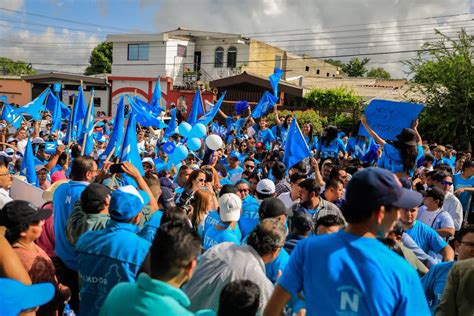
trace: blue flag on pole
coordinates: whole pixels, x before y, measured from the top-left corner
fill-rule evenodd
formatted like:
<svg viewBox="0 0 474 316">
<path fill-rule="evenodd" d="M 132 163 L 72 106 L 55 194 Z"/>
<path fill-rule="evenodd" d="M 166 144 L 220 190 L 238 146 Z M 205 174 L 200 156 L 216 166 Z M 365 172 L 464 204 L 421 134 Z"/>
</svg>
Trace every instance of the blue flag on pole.
<svg viewBox="0 0 474 316">
<path fill-rule="evenodd" d="M 86 138 L 85 142 L 84 153 L 85 156 L 89 156 L 93 152 L 94 142 L 93 136 L 94 122 L 94 96 L 95 94 L 93 89 L 91 92 L 91 99 L 89 103 L 88 113 L 90 113 L 89 117 L 83 120 L 84 124 L 82 130 L 84 134 L 82 136 Z M 87 113 L 86 116 L 87 117 Z"/>
<path fill-rule="evenodd" d="M 102 156 L 104 160 L 109 155 L 113 148 L 115 149 L 113 156 L 118 157 L 121 152 L 121 148 L 123 141 L 125 124 L 124 107 L 124 96 L 122 96 L 117 106 L 113 127 L 109 142 L 105 151 Z"/>
<path fill-rule="evenodd" d="M 16 111 L 10 104 L 6 103 L 4 103 L 1 119 L 4 120 L 9 123 L 14 127 L 17 129 L 21 126 L 21 123 L 23 119 L 23 116 Z"/>
<path fill-rule="evenodd" d="M 304 159 L 311 156 L 311 153 L 303 135 L 299 127 L 297 122 L 296 117 L 294 117 L 290 126 L 284 146 L 284 154 L 283 161 L 288 170 L 290 168 Z"/>
<path fill-rule="evenodd" d="M 267 91 L 266 90 L 264 94 L 257 104 L 251 114 L 252 119 L 253 118 L 259 118 L 263 116 L 268 112 L 271 110 L 278 100 L 278 98 Z"/>
<path fill-rule="evenodd" d="M 31 115 L 32 119 L 36 121 L 40 120 L 42 116 L 41 112 L 45 110 L 45 106 L 44 102 L 46 98 L 49 94 L 51 89 L 47 88 L 36 98 L 27 104 L 17 110 L 17 113 L 25 113 Z"/>
<path fill-rule="evenodd" d="M 162 111 L 162 109 L 160 108 L 155 108 L 151 105 L 142 100 L 137 96 L 135 98 L 135 102 L 140 106 L 141 106 L 143 110 L 147 112 L 153 116 L 159 116 L 159 115 Z"/>
<path fill-rule="evenodd" d="M 28 141 L 26 146 L 24 155 L 22 163 L 20 169 L 20 175 L 22 175 L 26 177 L 29 184 L 36 185 L 37 181 L 37 177 L 36 175 L 34 155 L 31 141 L 28 137 Z"/>
<path fill-rule="evenodd" d="M 164 122 L 156 117 L 151 113 L 147 111 L 140 105 L 131 97 L 128 94 L 127 97 L 132 111 L 135 115 L 136 122 L 140 123 L 141 125 L 145 127 L 152 126 L 158 128 L 166 128 L 167 126 Z"/>
<path fill-rule="evenodd" d="M 54 105 L 54 109 L 52 109 L 52 119 L 51 117 L 52 123 L 52 127 L 50 132 L 53 133 L 58 130 L 61 130 L 62 117 L 61 114 L 61 107 L 59 97 L 56 97 L 51 94 L 53 93 L 50 93 L 47 104 L 47 109 L 50 102 L 50 100 L 55 103 Z"/>
<path fill-rule="evenodd" d="M 155 84 L 155 88 L 153 92 L 152 98 L 150 104 L 151 108 L 154 109 L 158 110 L 158 108 L 160 113 L 162 109 L 163 109 L 161 105 L 161 98 L 162 96 L 160 82 L 160 77 L 158 77 Z"/>
<path fill-rule="evenodd" d="M 224 99 L 226 92 L 224 92 L 214 105 L 213 108 L 203 115 L 197 122 L 197 123 L 201 123 L 207 126 L 207 125 L 211 123 L 214 118 L 219 110 L 222 103 Z"/>
<path fill-rule="evenodd" d="M 268 77 L 271 85 L 274 92 L 274 96 L 278 98 L 278 87 L 279 81 L 280 81 L 283 74 L 283 70 L 279 68 L 275 67 L 274 69 L 274 73 Z"/>
<path fill-rule="evenodd" d="M 61 102 L 60 98 L 56 96 L 50 91 L 50 93 L 48 99 L 46 103 L 46 108 L 50 111 L 54 111 L 56 107 L 56 104 L 59 100 L 59 104 L 60 114 L 62 119 L 69 119 L 71 112 L 69 108 L 62 102 Z"/>
<path fill-rule="evenodd" d="M 141 160 L 139 152 L 137 143 L 136 124 L 136 115 L 132 112 L 129 116 L 124 139 L 121 155 L 121 162 L 129 162 L 136 167 L 139 171 L 141 175 L 144 175 L 144 171 Z M 124 175 L 124 183 L 136 186 L 137 185 L 131 177 Z"/>
<path fill-rule="evenodd" d="M 201 94 L 201 90 L 198 88 L 194 96 L 192 104 L 191 110 L 187 119 L 188 123 L 193 126 L 197 121 L 199 116 L 203 114 L 204 114 L 204 108 Z"/>
<path fill-rule="evenodd" d="M 75 139 L 81 135 L 82 124 L 79 123 L 86 117 L 87 113 L 87 107 L 82 86 L 80 86 L 79 85 L 77 98 L 75 100 L 72 122 L 73 129 L 72 130 L 72 138 Z M 75 129 L 77 126 L 77 132 Z"/>
<path fill-rule="evenodd" d="M 169 137 L 175 134 L 176 133 L 177 121 L 176 119 L 177 115 L 177 110 L 176 108 L 172 108 L 170 111 L 171 118 L 168 124 L 168 127 L 166 128 L 164 136 L 167 137 Z"/>
</svg>

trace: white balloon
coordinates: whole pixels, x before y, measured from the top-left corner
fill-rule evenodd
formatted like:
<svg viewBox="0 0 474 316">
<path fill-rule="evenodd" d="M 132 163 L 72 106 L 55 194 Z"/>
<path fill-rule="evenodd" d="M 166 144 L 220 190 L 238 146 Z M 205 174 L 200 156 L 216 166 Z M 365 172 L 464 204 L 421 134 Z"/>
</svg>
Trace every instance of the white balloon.
<svg viewBox="0 0 474 316">
<path fill-rule="evenodd" d="M 222 148 L 223 142 L 221 137 L 217 135 L 213 134 L 207 137 L 205 142 L 208 148 L 212 150 L 216 150 Z"/>
</svg>

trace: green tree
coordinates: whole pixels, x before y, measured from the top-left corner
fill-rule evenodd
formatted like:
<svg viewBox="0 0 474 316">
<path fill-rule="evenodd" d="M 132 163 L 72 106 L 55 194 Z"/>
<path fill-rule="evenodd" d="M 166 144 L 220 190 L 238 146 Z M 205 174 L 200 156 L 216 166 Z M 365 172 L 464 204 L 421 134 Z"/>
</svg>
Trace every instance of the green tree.
<svg viewBox="0 0 474 316">
<path fill-rule="evenodd" d="M 304 100 L 305 105 L 310 108 L 314 108 L 327 118 L 328 123 L 332 124 L 336 124 L 341 115 L 352 114 L 354 122 L 358 121 L 360 115 L 361 107 L 360 99 L 355 95 L 353 93 L 342 88 L 337 88 L 335 89 L 315 89 L 305 95 Z"/>
<path fill-rule="evenodd" d="M 381 67 L 376 67 L 378 68 L 373 68 L 367 72 L 367 77 L 378 78 L 386 79 L 390 79 L 391 77 L 390 73 L 385 70 L 385 69 Z"/>
<path fill-rule="evenodd" d="M 35 74 L 36 70 L 32 69 L 32 65 L 25 62 L 17 60 L 17 61 L 4 57 L 0 57 L 0 73 L 2 73 L 6 75 L 26 75 Z"/>
<path fill-rule="evenodd" d="M 363 77 L 367 71 L 367 68 L 365 67 L 370 60 L 369 58 L 360 59 L 356 57 L 354 57 L 347 63 L 343 65 L 342 69 L 346 75 L 347 74 L 350 77 Z"/>
<path fill-rule="evenodd" d="M 474 36 L 467 34 L 463 28 L 454 39 L 436 31 L 440 38 L 436 41 L 425 43 L 415 59 L 406 62 L 414 76 L 413 81 L 418 84 L 414 89 L 423 96 L 421 102 L 425 103 L 426 107 L 420 118 L 420 130 L 424 138 L 441 143 L 454 143 L 458 148 L 467 149 L 472 149 L 472 137 L 474 117 L 474 62 Z"/>
<path fill-rule="evenodd" d="M 312 123 L 314 130 L 318 132 L 318 133 L 322 131 L 322 126 L 327 123 L 325 119 L 321 117 L 316 111 L 312 110 L 306 110 L 302 111 L 298 110 L 296 111 L 282 110 L 277 112 L 281 121 L 287 114 L 295 115 L 298 123 L 301 129 L 303 123 Z M 267 116 L 270 127 L 271 126 L 275 125 L 275 117 L 273 111 Z"/>
<path fill-rule="evenodd" d="M 102 42 L 95 47 L 92 51 L 89 60 L 90 66 L 87 67 L 84 74 L 87 75 L 111 73 L 112 61 L 112 42 Z"/>
</svg>

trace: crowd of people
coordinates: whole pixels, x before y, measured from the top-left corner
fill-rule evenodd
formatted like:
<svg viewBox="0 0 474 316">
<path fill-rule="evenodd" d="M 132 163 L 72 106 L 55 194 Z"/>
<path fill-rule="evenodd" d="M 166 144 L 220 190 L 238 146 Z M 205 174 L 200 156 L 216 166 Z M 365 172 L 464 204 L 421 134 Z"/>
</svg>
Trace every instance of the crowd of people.
<svg viewBox="0 0 474 316">
<path fill-rule="evenodd" d="M 312 155 L 289 167 L 283 161 L 285 144 L 293 117 L 289 115 L 280 120 L 276 106 L 271 123 L 266 116 L 257 119 L 234 112 L 230 116 L 222 112 L 208 127 L 208 134 L 218 132 L 224 141 L 223 147 L 213 151 L 204 144 L 177 165 L 171 165 L 163 144 L 184 142 L 178 132 L 166 138 L 162 130 L 137 126 L 137 140 L 144 173 L 127 161 L 101 160 L 112 131 L 112 123 L 100 114 L 94 130 L 95 147 L 91 155 L 82 155 L 81 143 L 63 144 L 67 128 L 51 133 L 51 115 L 45 112 L 41 121 L 23 122 L 17 130 L 3 122 L 0 142 L 0 315 L 16 315 L 22 312 L 43 315 L 250 315 L 471 315 L 474 311 L 474 212 L 471 204 L 474 187 L 474 166 L 471 152 L 423 140 L 417 129 L 417 122 L 402 130 L 395 141 L 382 139 L 362 115 L 361 122 L 370 136 L 359 136 L 356 131 L 342 131 L 335 126 L 327 126 L 319 135 L 310 122 L 302 122 L 302 133 Z M 32 144 L 37 182 L 33 185 L 43 190 L 44 205 L 38 206 L 27 200 L 15 200 L 11 196 L 12 181 L 25 181 L 21 168 L 28 142 Z M 50 142 L 55 144 L 53 153 L 46 147 Z"/>
</svg>

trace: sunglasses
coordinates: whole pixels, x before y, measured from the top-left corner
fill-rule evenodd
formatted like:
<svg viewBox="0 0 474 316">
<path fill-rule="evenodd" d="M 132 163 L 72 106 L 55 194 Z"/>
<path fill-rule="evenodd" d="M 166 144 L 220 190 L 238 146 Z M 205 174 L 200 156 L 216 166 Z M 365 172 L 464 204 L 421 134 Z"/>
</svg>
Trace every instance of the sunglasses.
<svg viewBox="0 0 474 316">
<path fill-rule="evenodd" d="M 195 179 L 198 181 L 202 183 L 206 182 L 205 181 L 205 179 Z"/>
<path fill-rule="evenodd" d="M 253 165 L 245 165 L 245 168 L 248 169 L 253 169 L 256 167 Z"/>
<path fill-rule="evenodd" d="M 441 184 L 444 185 L 449 185 L 449 186 L 453 185 L 453 182 L 446 181 L 442 181 Z"/>
<path fill-rule="evenodd" d="M 249 189 L 239 189 L 238 191 L 242 193 L 249 192 Z"/>
</svg>

